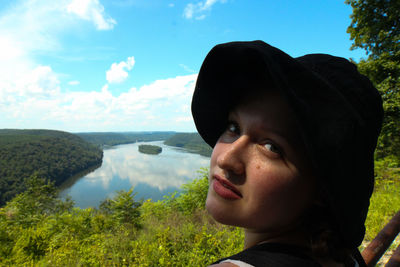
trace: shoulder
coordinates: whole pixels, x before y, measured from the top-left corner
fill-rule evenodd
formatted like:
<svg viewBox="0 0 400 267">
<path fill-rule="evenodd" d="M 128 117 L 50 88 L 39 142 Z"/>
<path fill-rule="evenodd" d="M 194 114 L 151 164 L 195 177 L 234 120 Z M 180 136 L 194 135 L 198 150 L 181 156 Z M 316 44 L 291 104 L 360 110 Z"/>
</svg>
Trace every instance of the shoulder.
<svg viewBox="0 0 400 267">
<path fill-rule="evenodd" d="M 227 259 L 222 262 L 208 266 L 211 267 L 254 267 L 254 266 L 249 264 L 242 261 L 236 260 Z"/>
<path fill-rule="evenodd" d="M 238 265 L 228 262 L 223 262 L 221 263 L 220 263 L 209 265 L 209 267 L 238 267 Z"/>
</svg>

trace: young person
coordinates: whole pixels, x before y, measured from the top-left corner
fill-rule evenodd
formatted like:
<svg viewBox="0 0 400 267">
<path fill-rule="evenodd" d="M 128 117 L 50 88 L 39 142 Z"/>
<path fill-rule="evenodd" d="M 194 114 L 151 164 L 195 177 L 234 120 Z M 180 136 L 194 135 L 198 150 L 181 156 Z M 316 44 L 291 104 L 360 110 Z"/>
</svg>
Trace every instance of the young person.
<svg viewBox="0 0 400 267">
<path fill-rule="evenodd" d="M 192 101 L 192 112 L 198 132 L 213 149 L 210 166 L 209 189 L 206 203 L 207 211 L 220 223 L 243 227 L 245 232 L 244 250 L 240 253 L 216 262 L 215 266 L 365 266 L 358 249 L 365 232 L 364 224 L 374 183 L 373 154 L 381 126 L 383 113 L 381 97 L 369 80 L 358 72 L 355 65 L 342 58 L 321 54 L 314 54 L 293 58 L 281 51 L 261 41 L 248 42 L 235 42 L 218 45 L 211 50 L 205 59 L 199 73 Z"/>
</svg>

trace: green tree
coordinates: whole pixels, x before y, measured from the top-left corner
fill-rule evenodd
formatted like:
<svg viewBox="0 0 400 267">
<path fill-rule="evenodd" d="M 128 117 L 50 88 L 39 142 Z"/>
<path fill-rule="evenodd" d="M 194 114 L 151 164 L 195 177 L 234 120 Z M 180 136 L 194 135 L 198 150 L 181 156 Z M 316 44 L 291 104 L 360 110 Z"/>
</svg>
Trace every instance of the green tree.
<svg viewBox="0 0 400 267">
<path fill-rule="evenodd" d="M 40 222 L 43 217 L 55 213 L 59 213 L 73 209 L 72 208 L 74 203 L 69 199 L 63 201 L 57 198 L 58 194 L 58 191 L 53 182 L 51 182 L 39 177 L 35 174 L 26 180 L 27 188 L 25 192 L 21 193 L 9 202 L 7 204 L 5 208 L 8 213 L 10 218 L 17 223 L 23 226 L 31 226 L 36 223 Z"/>
<path fill-rule="evenodd" d="M 347 4 L 351 5 L 353 11 L 350 17 L 352 21 L 346 32 L 350 33 L 351 38 L 354 42 L 351 48 L 362 48 L 374 56 L 378 56 L 384 53 L 388 53 L 391 55 L 398 53 L 400 46 L 400 1 L 396 0 L 346 0 Z"/>
<path fill-rule="evenodd" d="M 379 138 L 376 157 L 379 159 L 390 155 L 396 157 L 398 162 L 400 163 L 400 58 L 397 59 L 392 56 L 388 56 L 387 54 L 384 54 L 376 58 L 371 57 L 366 60 L 361 60 L 358 65 L 360 72 L 369 77 L 380 92 L 383 100 L 383 105 L 385 114 L 381 134 Z M 400 52 L 396 54 L 400 57 Z"/>
<path fill-rule="evenodd" d="M 107 199 L 100 204 L 100 210 L 107 214 L 111 215 L 113 219 L 121 224 L 131 224 L 138 228 L 142 227 L 139 220 L 140 214 L 139 208 L 143 203 L 135 200 L 136 193 L 133 193 L 133 187 L 128 191 L 118 191 L 116 196 L 112 199 Z"/>
<path fill-rule="evenodd" d="M 176 199 L 178 205 L 178 209 L 182 211 L 187 214 L 191 214 L 197 210 L 203 210 L 205 206 L 208 190 L 209 185 L 208 182 L 208 172 L 209 172 L 207 168 L 201 168 L 198 172 L 199 177 L 191 182 L 183 185 L 181 193 Z"/>
<path fill-rule="evenodd" d="M 369 55 L 367 59 L 362 59 L 358 64 L 359 71 L 370 78 L 381 94 L 385 113 L 381 135 L 379 139 L 376 157 L 381 158 L 388 156 L 394 156 L 400 165 L 400 1 L 396 0 L 346 0 L 347 4 L 351 5 L 353 12 L 351 16 L 352 21 L 347 30 L 353 43 L 351 49 L 362 48 Z"/>
</svg>

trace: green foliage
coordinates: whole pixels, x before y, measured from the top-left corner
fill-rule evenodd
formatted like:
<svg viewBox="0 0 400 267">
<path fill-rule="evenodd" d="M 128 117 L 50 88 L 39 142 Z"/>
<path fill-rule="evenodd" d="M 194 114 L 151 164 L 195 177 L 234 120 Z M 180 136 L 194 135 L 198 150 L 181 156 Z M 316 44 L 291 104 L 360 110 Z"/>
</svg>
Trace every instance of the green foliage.
<svg viewBox="0 0 400 267">
<path fill-rule="evenodd" d="M 392 156 L 387 156 L 387 157 L 375 161 L 375 186 L 378 188 L 390 184 L 395 184 L 400 182 L 400 169 L 398 166 L 398 162 L 396 157 Z"/>
<path fill-rule="evenodd" d="M 136 201 L 133 190 L 118 192 L 114 198 L 104 201 L 99 209 L 87 208 L 89 209 L 72 208 L 72 202 L 56 199 L 56 190 L 53 184 L 35 176 L 26 183 L 30 186 L 25 192 L 17 196 L 4 207 L 0 209 L 0 266 L 117 266 L 205 266 L 219 259 L 236 253 L 242 249 L 243 241 L 243 231 L 238 228 L 226 226 L 216 223 L 207 213 L 204 208 L 208 185 L 207 178 L 208 172 L 205 168 L 199 171 L 199 178 L 183 186 L 181 194 L 173 194 L 161 201 L 153 202 L 149 200 L 142 202 Z M 370 241 L 400 207 L 400 192 L 398 171 L 390 158 L 376 162 L 377 170 L 376 177 L 380 181 L 373 195 L 366 224 L 367 230 L 366 239 Z M 387 168 L 393 168 L 391 172 L 387 172 Z"/>
<path fill-rule="evenodd" d="M 375 187 L 374 192 L 370 200 L 370 205 L 366 223 L 365 223 L 367 231 L 364 239 L 368 241 L 372 240 L 389 221 L 396 212 L 400 210 L 400 168 L 397 167 L 397 159 L 393 156 L 388 156 L 388 157 L 375 161 Z"/>
<path fill-rule="evenodd" d="M 380 186 L 375 191 L 372 196 L 369 211 L 365 225 L 367 229 L 366 234 L 364 239 L 369 241 L 373 239 L 379 232 L 386 225 L 396 212 L 400 210 L 400 181 L 397 176 L 397 183 L 388 183 Z"/>
<path fill-rule="evenodd" d="M 4 205 L 5 203 L 18 193 L 23 192 L 27 186 L 24 182 L 30 176 L 35 173 L 39 176 L 55 182 L 58 185 L 70 177 L 91 167 L 101 164 L 103 154 L 102 150 L 86 142 L 79 137 L 69 133 L 57 131 L 43 130 L 0 130 L 0 206 Z"/>
<path fill-rule="evenodd" d="M 17 264 L 28 263 L 33 260 L 36 260 L 45 255 L 49 242 L 49 238 L 53 233 L 51 225 L 46 224 L 42 227 L 39 227 L 48 217 L 67 212 L 72 210 L 73 203 L 69 200 L 62 201 L 57 198 L 57 191 L 53 184 L 42 178 L 35 176 L 28 178 L 26 191 L 18 195 L 8 203 L 4 208 L 0 209 L 0 239 L 2 244 L 7 245 L 0 250 L 0 261 L 12 255 L 16 258 L 15 263 Z"/>
<path fill-rule="evenodd" d="M 163 201 L 153 202 L 149 200 L 144 202 L 137 202 L 132 189 L 127 192 L 119 191 L 113 199 L 105 200 L 98 210 L 91 208 L 86 209 L 72 208 L 71 203 L 57 199 L 54 186 L 43 179 L 33 177 L 29 183 L 31 186 L 23 193 L 16 197 L 0 210 L 0 265 L 72 266 L 205 266 L 222 257 L 233 254 L 241 250 L 243 242 L 243 233 L 240 229 L 216 224 L 204 209 L 205 197 L 208 189 L 207 180 L 207 170 L 200 170 L 201 177 L 186 185 L 182 193 L 170 196 Z M 19 201 L 28 207 L 24 209 L 17 205 Z M 27 220 L 23 217 L 40 218 Z M 45 195 L 36 199 L 41 194 Z"/>
<path fill-rule="evenodd" d="M 138 149 L 140 153 L 150 154 L 154 155 L 159 154 L 162 152 L 162 148 L 158 146 L 152 145 L 139 145 Z"/>
<path fill-rule="evenodd" d="M 359 71 L 370 78 L 381 94 L 383 102 L 384 113 L 384 117 L 381 134 L 379 138 L 376 153 L 377 159 L 392 155 L 396 157 L 399 167 L 400 165 L 400 63 L 400 51 L 394 56 L 387 56 L 387 54 L 383 54 L 377 58 L 370 57 L 368 60 L 361 60 L 358 64 Z"/>
<path fill-rule="evenodd" d="M 8 217 L 16 224 L 23 226 L 28 226 L 40 222 L 42 218 L 50 214 L 58 213 L 63 211 L 70 210 L 74 203 L 69 199 L 62 201 L 57 198 L 58 192 L 54 185 L 54 182 L 47 181 L 43 178 L 39 178 L 36 174 L 27 179 L 27 188 L 25 192 L 19 194 L 9 202 L 4 209 Z"/>
<path fill-rule="evenodd" d="M 178 133 L 164 141 L 164 144 L 171 146 L 180 147 L 184 148 L 190 152 L 199 154 L 208 157 L 210 157 L 212 152 L 212 148 L 207 144 L 204 141 L 198 133 Z"/>
<path fill-rule="evenodd" d="M 197 210 L 201 210 L 204 209 L 207 196 L 208 188 L 209 188 L 208 181 L 208 169 L 203 168 L 198 171 L 199 177 L 190 183 L 184 184 L 182 187 L 182 192 L 180 196 L 175 199 L 175 203 L 173 203 L 177 209 L 181 211 L 185 214 L 191 214 Z"/>
<path fill-rule="evenodd" d="M 358 64 L 359 71 L 368 77 L 374 84 L 380 92 L 383 100 L 384 114 L 384 118 L 382 130 L 378 143 L 376 154 L 377 158 L 379 159 L 389 156 L 395 156 L 400 167 L 400 26 L 400 2 L 397 0 L 346 0 L 346 3 L 351 5 L 353 9 L 352 17 L 352 22 L 347 31 L 349 32 L 353 41 L 352 48 L 364 48 L 369 55 L 368 59 L 361 60 Z"/>
<path fill-rule="evenodd" d="M 397 0 L 346 0 L 345 3 L 350 4 L 353 9 L 351 16 L 352 21 L 347 30 L 354 42 L 352 46 L 353 49 L 358 47 L 364 49 L 368 52 L 378 56 L 385 52 L 391 54 L 400 50 L 400 2 Z"/>
<path fill-rule="evenodd" d="M 140 213 L 139 208 L 142 203 L 134 200 L 136 193 L 133 193 L 133 187 L 128 192 L 124 191 L 118 191 L 116 196 L 112 199 L 108 199 L 102 202 L 100 206 L 100 210 L 106 214 L 111 215 L 112 219 L 117 222 L 121 224 L 128 223 L 133 224 L 136 228 L 140 228 L 139 216 L 140 218 Z"/>
</svg>

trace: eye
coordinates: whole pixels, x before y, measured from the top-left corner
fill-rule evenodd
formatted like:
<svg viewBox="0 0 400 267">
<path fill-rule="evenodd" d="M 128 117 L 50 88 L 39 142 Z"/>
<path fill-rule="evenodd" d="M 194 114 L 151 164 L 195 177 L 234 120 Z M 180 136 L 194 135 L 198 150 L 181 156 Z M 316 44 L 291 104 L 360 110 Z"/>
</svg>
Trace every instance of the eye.
<svg viewBox="0 0 400 267">
<path fill-rule="evenodd" d="M 227 126 L 226 131 L 234 134 L 240 134 L 240 129 L 237 123 L 235 122 L 229 121 L 231 122 L 228 122 Z"/>
<path fill-rule="evenodd" d="M 281 153 L 281 149 L 277 146 L 271 142 L 267 142 L 269 143 L 264 144 L 264 146 L 267 150 L 279 155 L 283 154 Z"/>
</svg>

